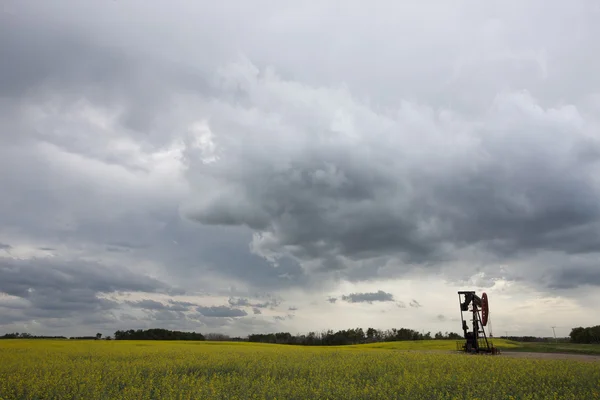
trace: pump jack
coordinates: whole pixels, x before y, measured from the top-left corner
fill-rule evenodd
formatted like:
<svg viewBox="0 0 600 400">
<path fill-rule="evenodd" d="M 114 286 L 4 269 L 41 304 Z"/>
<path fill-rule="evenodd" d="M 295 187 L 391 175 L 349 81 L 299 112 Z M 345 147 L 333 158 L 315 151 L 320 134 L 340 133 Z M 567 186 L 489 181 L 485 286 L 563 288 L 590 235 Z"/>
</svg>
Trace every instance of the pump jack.
<svg viewBox="0 0 600 400">
<path fill-rule="evenodd" d="M 497 354 L 500 352 L 493 345 L 486 334 L 485 330 L 489 317 L 489 307 L 487 294 L 484 292 L 481 297 L 477 296 L 474 291 L 458 291 L 461 314 L 462 327 L 464 335 L 465 342 L 456 344 L 459 349 L 468 353 L 480 353 Z M 472 330 L 470 333 L 467 321 L 464 317 L 464 312 L 472 314 L 471 320 L 472 324 Z M 471 304 L 472 308 L 468 309 Z"/>
</svg>

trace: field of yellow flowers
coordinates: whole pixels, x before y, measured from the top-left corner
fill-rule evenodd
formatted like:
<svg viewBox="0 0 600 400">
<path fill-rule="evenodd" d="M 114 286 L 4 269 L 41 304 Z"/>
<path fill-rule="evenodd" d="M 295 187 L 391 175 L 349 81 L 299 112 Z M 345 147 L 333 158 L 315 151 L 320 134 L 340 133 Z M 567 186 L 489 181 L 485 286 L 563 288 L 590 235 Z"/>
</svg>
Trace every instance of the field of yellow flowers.
<svg viewBox="0 0 600 400">
<path fill-rule="evenodd" d="M 540 360 L 430 352 L 408 351 L 363 347 L 303 347 L 240 343 L 196 342 L 2 340 L 0 344 L 0 399 L 258 399 L 558 399 L 600 399 L 600 363 L 559 360 Z"/>
</svg>

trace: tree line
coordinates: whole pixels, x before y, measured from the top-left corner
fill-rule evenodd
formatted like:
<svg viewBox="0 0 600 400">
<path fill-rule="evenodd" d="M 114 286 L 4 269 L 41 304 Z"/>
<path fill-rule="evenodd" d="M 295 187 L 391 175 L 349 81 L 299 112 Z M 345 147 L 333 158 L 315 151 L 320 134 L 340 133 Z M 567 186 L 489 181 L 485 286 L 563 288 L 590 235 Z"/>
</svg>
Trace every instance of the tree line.
<svg viewBox="0 0 600 400">
<path fill-rule="evenodd" d="M 16 332 L 14 333 L 9 333 L 5 334 L 2 336 L 0 336 L 0 339 L 67 339 L 67 337 L 63 336 L 40 336 L 34 335 L 27 333 L 22 333 Z"/>
<path fill-rule="evenodd" d="M 571 342 L 575 343 L 592 344 L 600 344 L 600 325 L 590 327 L 579 327 L 573 328 L 570 334 Z"/>
<path fill-rule="evenodd" d="M 252 334 L 248 336 L 248 341 L 253 342 L 283 344 L 306 345 L 348 345 L 381 342 L 402 341 L 442 339 L 452 339 L 457 340 L 462 339 L 462 336 L 456 333 L 447 333 L 438 332 L 432 337 L 431 332 L 423 333 L 411 329 L 403 328 L 398 329 L 394 328 L 385 331 L 369 327 L 366 331 L 361 328 L 354 328 L 338 331 L 328 330 L 321 332 L 310 332 L 306 334 L 293 335 L 288 332 L 284 332 L 265 334 Z"/>
<path fill-rule="evenodd" d="M 205 340 L 205 336 L 200 333 L 192 332 L 170 331 L 170 330 L 154 328 L 156 329 L 150 329 L 144 330 L 140 329 L 136 330 L 125 330 L 123 331 L 119 330 L 115 332 L 114 337 L 115 340 L 178 340 L 201 341 Z"/>
<path fill-rule="evenodd" d="M 114 333 L 114 340 L 162 340 L 219 341 L 244 341 L 264 343 L 304 345 L 348 345 L 379 342 L 426 340 L 463 340 L 462 335 L 452 332 L 437 332 L 432 336 L 430 331 L 426 333 L 406 328 L 382 330 L 371 328 L 364 330 L 360 328 L 354 328 L 336 331 L 330 330 L 293 335 L 288 332 L 282 332 L 263 334 L 251 334 L 246 337 L 231 337 L 225 334 L 217 333 L 209 333 L 205 335 L 200 333 L 175 331 L 160 328 L 141 330 L 119 330 Z M 572 343 L 600 344 L 600 325 L 590 327 L 581 327 L 573 328 L 568 338 L 560 338 L 559 341 L 568 341 Z M 2 335 L 0 339 L 67 339 L 65 336 L 50 336 L 16 332 Z M 501 336 L 507 339 L 522 342 L 551 342 L 557 339 L 547 337 L 543 338 L 531 336 Z M 102 334 L 98 333 L 94 336 L 86 336 L 70 337 L 69 339 L 86 340 L 98 340 L 102 338 Z M 112 338 L 108 335 L 107 340 Z"/>
<path fill-rule="evenodd" d="M 529 342 L 548 343 L 553 342 L 551 343 L 558 342 L 570 342 L 570 338 L 562 338 L 546 337 L 524 336 L 502 336 L 499 338 L 520 342 Z"/>
</svg>

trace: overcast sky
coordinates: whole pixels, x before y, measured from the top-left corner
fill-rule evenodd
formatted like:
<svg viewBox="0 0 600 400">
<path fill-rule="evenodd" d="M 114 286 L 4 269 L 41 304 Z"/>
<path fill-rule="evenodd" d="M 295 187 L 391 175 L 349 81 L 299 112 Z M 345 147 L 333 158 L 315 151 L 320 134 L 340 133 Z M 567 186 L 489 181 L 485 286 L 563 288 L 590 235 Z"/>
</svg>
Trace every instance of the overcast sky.
<svg viewBox="0 0 600 400">
<path fill-rule="evenodd" d="M 572 327 L 597 325 L 600 289 L 600 3 L 596 0 L 403 1 L 157 1 L 3 0 L 0 11 L 0 332 L 78 335 L 113 334 L 115 330 L 155 327 L 243 335 L 247 333 L 376 327 L 461 332 L 457 290 L 488 292 L 493 334 L 550 335 L 568 335 Z"/>
</svg>

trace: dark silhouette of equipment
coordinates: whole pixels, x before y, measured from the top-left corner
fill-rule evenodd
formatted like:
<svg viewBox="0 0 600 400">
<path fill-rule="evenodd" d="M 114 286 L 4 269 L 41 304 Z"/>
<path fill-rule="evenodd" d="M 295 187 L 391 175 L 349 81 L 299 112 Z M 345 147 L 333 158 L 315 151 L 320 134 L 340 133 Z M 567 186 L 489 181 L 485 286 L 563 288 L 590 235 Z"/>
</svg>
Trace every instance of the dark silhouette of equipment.
<svg viewBox="0 0 600 400">
<path fill-rule="evenodd" d="M 457 343 L 458 349 L 469 353 L 499 354 L 499 351 L 493 345 L 485 332 L 485 328 L 488 323 L 489 317 L 489 306 L 487 294 L 483 293 L 481 297 L 477 296 L 474 291 L 458 291 L 461 314 L 462 327 L 464 334 L 465 342 L 461 342 Z M 468 321 L 472 322 L 472 331 L 469 331 L 469 326 Z M 467 318 L 463 315 L 467 313 Z"/>
</svg>

